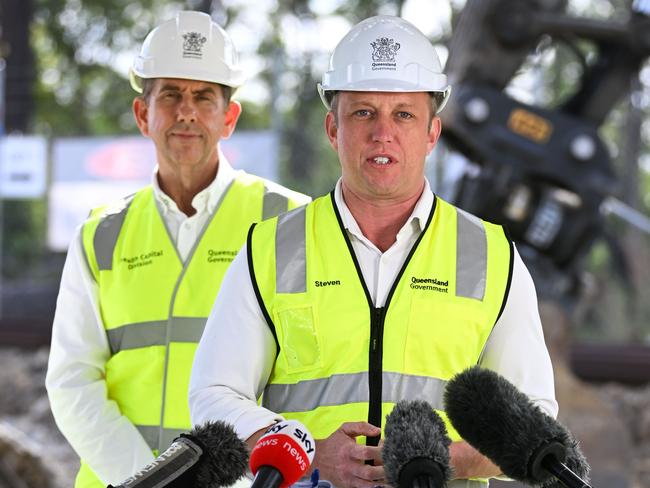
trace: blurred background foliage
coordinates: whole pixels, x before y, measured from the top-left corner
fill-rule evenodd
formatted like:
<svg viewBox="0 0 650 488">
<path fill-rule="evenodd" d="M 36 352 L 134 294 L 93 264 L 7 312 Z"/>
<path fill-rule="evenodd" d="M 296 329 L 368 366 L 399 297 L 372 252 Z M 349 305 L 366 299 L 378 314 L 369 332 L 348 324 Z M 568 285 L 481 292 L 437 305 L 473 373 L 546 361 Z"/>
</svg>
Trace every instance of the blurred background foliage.
<svg viewBox="0 0 650 488">
<path fill-rule="evenodd" d="M 378 14 L 401 15 L 414 23 L 438 45 L 445 60 L 445 46 L 464 1 L 387 0 L 262 0 L 188 0 L 184 2 L 164 0 L 0 0 L 0 57 L 7 61 L 5 133 L 43 134 L 50 137 L 137 134 L 131 111 L 133 93 L 126 78 L 128 66 L 149 29 L 182 8 L 206 11 L 232 34 L 244 65 L 253 76 L 238 96 L 244 107 L 238 129 L 272 129 L 281 134 L 280 160 L 282 183 L 315 196 L 329 191 L 338 177 L 338 162 L 323 133 L 324 110 L 315 87 L 327 65 L 328 54 L 349 27 L 365 17 Z M 572 302 L 577 313 L 580 337 L 586 340 L 650 342 L 650 302 L 648 238 L 621 221 L 611 221 L 610 238 L 616 245 L 595 245 L 582 281 L 581 295 Z M 647 63 L 637 80 L 633 80 L 631 94 L 614 110 L 601 133 L 609 145 L 622 184 L 616 195 L 648 215 L 650 207 L 650 68 Z M 7 280 L 36 280 L 56 290 L 63 256 L 50 254 L 45 246 L 46 201 L 4 201 L 3 206 L 2 273 Z M 583 68 L 574 52 L 565 46 L 543 41 L 508 88 L 513 96 L 529 103 L 552 106 L 572 92 Z M 569 0 L 570 13 L 614 20 L 628 12 L 629 0 Z M 580 42 L 579 48 L 588 58 L 593 46 Z M 534 78 L 534 89 L 530 89 L 531 72 Z"/>
</svg>

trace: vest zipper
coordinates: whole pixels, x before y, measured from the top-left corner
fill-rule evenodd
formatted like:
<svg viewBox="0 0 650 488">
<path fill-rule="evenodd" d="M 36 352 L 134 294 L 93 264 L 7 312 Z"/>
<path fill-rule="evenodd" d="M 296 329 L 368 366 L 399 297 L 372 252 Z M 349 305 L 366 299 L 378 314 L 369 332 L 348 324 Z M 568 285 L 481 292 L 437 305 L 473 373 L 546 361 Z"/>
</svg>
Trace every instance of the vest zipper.
<svg viewBox="0 0 650 488">
<path fill-rule="evenodd" d="M 383 347 L 383 338 L 385 315 L 385 307 L 376 308 L 372 306 L 371 317 L 370 344 L 369 353 L 369 392 L 368 423 L 380 427 L 382 419 L 382 369 Z M 367 445 L 377 446 L 379 442 L 380 436 L 367 438 Z"/>
<path fill-rule="evenodd" d="M 428 230 L 435 212 L 437 199 L 434 194 L 434 200 L 426 223 L 419 236 L 413 245 L 394 282 L 383 306 L 378 308 L 374 306 L 373 301 L 367 287 L 360 267 L 335 201 L 334 190 L 329 193 L 333 210 L 340 228 L 341 234 L 345 242 L 354 265 L 370 309 L 370 333 L 368 378 L 369 386 L 368 423 L 381 427 L 382 423 L 382 379 L 383 357 L 383 339 L 385 316 L 393 295 L 411 259 L 423 237 Z M 378 446 L 380 436 L 367 438 L 366 444 L 372 446 Z"/>
</svg>

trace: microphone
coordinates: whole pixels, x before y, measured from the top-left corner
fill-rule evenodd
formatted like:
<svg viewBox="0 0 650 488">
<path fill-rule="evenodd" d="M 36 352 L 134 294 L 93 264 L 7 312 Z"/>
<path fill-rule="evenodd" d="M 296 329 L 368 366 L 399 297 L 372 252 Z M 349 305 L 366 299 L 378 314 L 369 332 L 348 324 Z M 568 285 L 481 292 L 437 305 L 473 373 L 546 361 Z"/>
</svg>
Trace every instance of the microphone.
<svg viewBox="0 0 650 488">
<path fill-rule="evenodd" d="M 276 423 L 270 427 L 257 442 L 250 454 L 250 469 L 255 477 L 250 488 L 286 488 L 296 482 L 305 474 L 314 458 L 315 450 L 315 442 L 312 436 L 303 424 L 295 420 L 289 420 Z"/>
<path fill-rule="evenodd" d="M 385 428 L 385 437 L 382 454 L 386 479 L 389 485 L 395 488 L 442 488 L 450 478 L 449 455 L 449 448 L 451 441 L 447 434 L 444 422 L 434 410 L 432 406 L 424 401 L 402 401 L 398 402 L 387 418 Z"/>
<path fill-rule="evenodd" d="M 453 426 L 464 439 L 497 464 L 508 477 L 527 484 L 549 488 L 591 488 L 588 482 L 589 466 L 576 441 L 567 429 L 554 419 L 543 412 L 509 381 L 492 371 L 478 367 L 472 367 L 455 376 L 447 385 L 444 397 L 445 410 Z"/>
<path fill-rule="evenodd" d="M 231 426 L 221 421 L 214 421 L 194 428 L 187 434 L 182 434 L 161 454 L 153 461 L 115 487 L 109 484 L 108 488 L 214 488 L 231 485 L 241 478 L 245 472 L 248 455 L 247 446 L 237 435 Z"/>
</svg>

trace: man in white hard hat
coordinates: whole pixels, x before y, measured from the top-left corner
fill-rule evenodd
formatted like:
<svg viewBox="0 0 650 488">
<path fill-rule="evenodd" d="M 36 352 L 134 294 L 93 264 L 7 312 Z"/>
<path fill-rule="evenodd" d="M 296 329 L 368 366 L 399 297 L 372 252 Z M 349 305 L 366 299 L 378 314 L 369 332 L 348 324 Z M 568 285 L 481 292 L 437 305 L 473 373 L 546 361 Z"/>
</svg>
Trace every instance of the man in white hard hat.
<svg viewBox="0 0 650 488">
<path fill-rule="evenodd" d="M 361 21 L 338 43 L 319 89 L 328 110 L 325 120 L 327 136 L 340 161 L 343 174 L 331 194 L 293 211 L 255 226 L 225 278 L 196 355 L 190 386 L 190 410 L 194 423 L 218 418 L 233 423 L 240 435 L 253 445 L 267 426 L 284 417 L 303 422 L 318 441 L 313 466 L 338 487 L 370 487 L 385 483 L 379 439 L 386 417 L 398 400 L 425 400 L 444 416 L 442 397 L 446 381 L 465 368 L 478 364 L 506 376 L 551 416 L 557 413 L 550 359 L 544 342 L 533 282 L 520 257 L 500 226 L 484 222 L 434 196 L 424 175 L 424 161 L 438 141 L 442 126 L 436 114 L 443 108 L 450 90 L 433 46 L 413 25 L 397 17 L 379 16 Z M 486 478 L 499 475 L 499 469 L 465 442 L 447 422 L 451 439 L 452 487 L 485 487 Z"/>
<path fill-rule="evenodd" d="M 233 169 L 219 149 L 219 141 L 231 136 L 241 111 L 239 103 L 230 100 L 231 93 L 244 81 L 230 37 L 205 13 L 180 11 L 175 18 L 158 26 L 147 37 L 131 71 L 131 84 L 139 94 L 132 104 L 139 130 L 154 142 L 158 163 L 151 185 L 122 200 L 94 210 L 72 241 L 63 273 L 53 328 L 52 346 L 46 383 L 56 423 L 83 461 L 76 482 L 77 487 L 101 487 L 120 482 L 154 459 L 154 454 L 165 450 L 174 438 L 191 427 L 186 395 L 194 352 L 225 271 L 245 240 L 250 224 L 308 202 L 308 198 L 260 178 Z"/>
</svg>

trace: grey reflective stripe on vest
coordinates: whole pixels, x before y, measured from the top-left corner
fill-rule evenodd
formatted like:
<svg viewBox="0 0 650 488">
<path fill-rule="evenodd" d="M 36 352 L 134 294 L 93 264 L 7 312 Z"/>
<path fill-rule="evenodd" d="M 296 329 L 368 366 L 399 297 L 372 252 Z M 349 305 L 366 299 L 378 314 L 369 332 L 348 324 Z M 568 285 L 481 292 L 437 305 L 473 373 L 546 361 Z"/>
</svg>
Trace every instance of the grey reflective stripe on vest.
<svg viewBox="0 0 650 488">
<path fill-rule="evenodd" d="M 289 206 L 289 199 L 284 195 L 271 191 L 265 184 L 264 190 L 262 219 L 264 220 L 278 215 L 287 211 Z"/>
<path fill-rule="evenodd" d="M 136 425 L 136 427 L 150 448 L 153 450 L 157 449 L 161 453 L 169 447 L 173 441 L 183 433 L 187 433 L 187 429 L 173 429 L 165 428 L 161 430 L 159 426 L 148 426 Z"/>
<path fill-rule="evenodd" d="M 207 318 L 175 317 L 169 321 L 165 320 L 130 324 L 107 330 L 108 338 L 112 354 L 116 354 L 121 351 L 151 346 L 165 346 L 167 342 L 167 326 L 171 326 L 170 342 L 180 342 L 199 343 Z"/>
<path fill-rule="evenodd" d="M 275 245 L 276 255 L 276 293 L 306 293 L 306 252 L 305 229 L 306 207 L 302 206 L 279 216 L 276 231 L 276 241 Z"/>
<path fill-rule="evenodd" d="M 135 195 L 131 195 L 123 200 L 123 206 L 115 209 L 102 217 L 96 229 L 93 240 L 96 262 L 100 271 L 112 269 L 113 253 L 129 207 Z"/>
<path fill-rule="evenodd" d="M 480 219 L 460 209 L 457 209 L 457 246 L 456 269 L 456 296 L 482 300 L 485 294 L 487 267 L 487 239 L 485 229 Z"/>
<path fill-rule="evenodd" d="M 102 217 L 95 232 L 93 242 L 97 264 L 99 270 L 111 270 L 114 250 L 129 207 L 135 195 L 131 195 L 123 200 L 122 206 L 109 213 Z M 272 191 L 265 185 L 264 190 L 263 201 L 262 218 L 265 219 L 278 215 L 287 211 L 289 206 L 289 199 L 284 195 Z"/>
<path fill-rule="evenodd" d="M 487 268 L 487 238 L 484 226 L 480 219 L 457 208 L 457 231 L 456 296 L 482 300 L 485 296 Z M 279 217 L 276 232 L 276 293 L 306 293 L 305 207 L 300 207 Z"/>
<path fill-rule="evenodd" d="M 292 384 L 268 384 L 264 392 L 262 404 L 266 408 L 275 412 L 303 412 L 312 411 L 321 406 L 335 406 L 353 403 L 367 403 L 369 399 L 368 372 L 347 374 L 339 374 L 320 379 L 307 380 Z M 441 379 L 390 372 L 383 372 L 382 377 L 382 402 L 395 403 L 402 399 L 414 400 L 418 399 L 425 400 L 438 410 L 443 408 L 443 394 L 446 382 Z"/>
</svg>

